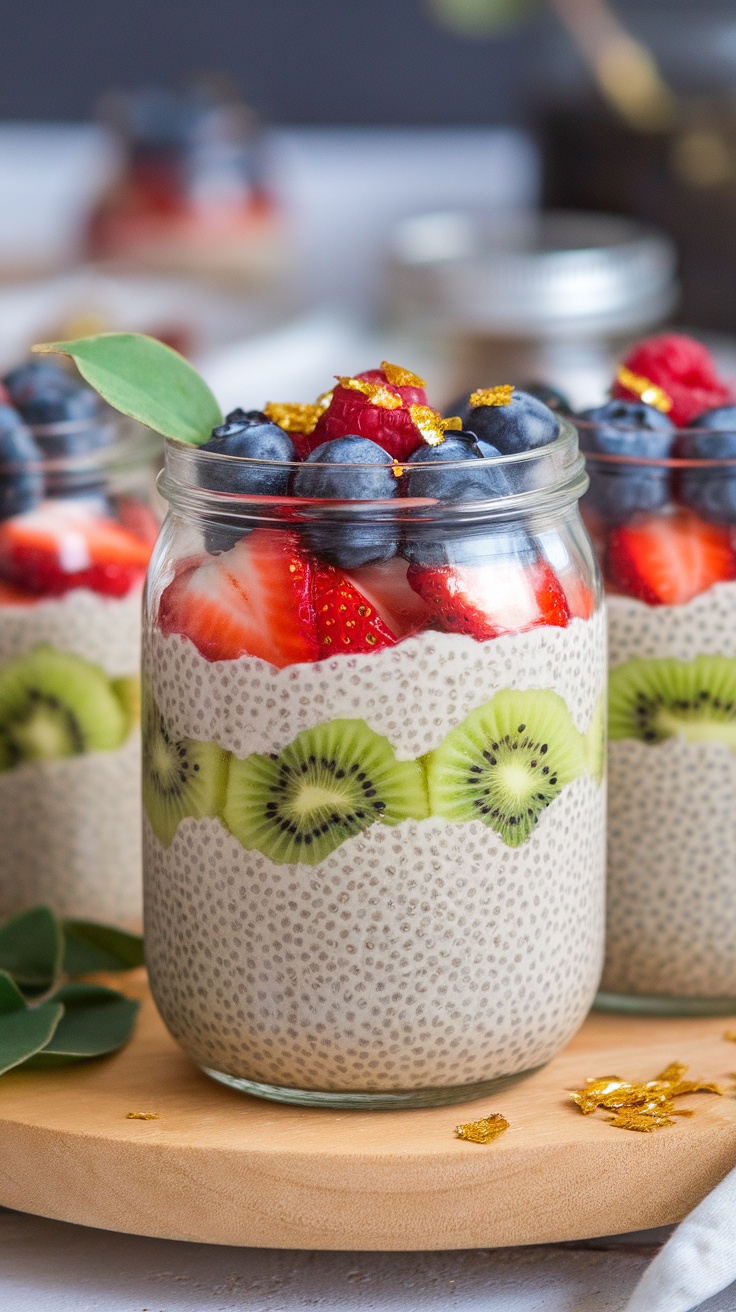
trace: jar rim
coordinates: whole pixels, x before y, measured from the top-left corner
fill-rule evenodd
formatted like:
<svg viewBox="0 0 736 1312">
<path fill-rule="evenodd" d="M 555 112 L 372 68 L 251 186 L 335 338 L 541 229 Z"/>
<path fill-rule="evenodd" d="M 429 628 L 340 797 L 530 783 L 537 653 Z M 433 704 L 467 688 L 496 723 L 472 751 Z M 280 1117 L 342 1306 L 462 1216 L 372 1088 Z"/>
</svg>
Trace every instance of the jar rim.
<svg viewBox="0 0 736 1312">
<path fill-rule="evenodd" d="M 619 465 L 623 468 L 648 467 L 675 470 L 695 469 L 712 470 L 732 468 L 736 466 L 736 457 L 718 456 L 687 456 L 683 455 L 656 457 L 652 456 L 630 455 L 623 452 L 605 452 L 588 450 L 585 444 L 585 435 L 601 425 L 620 435 L 622 439 L 641 435 L 643 430 L 632 425 L 607 419 L 599 421 L 586 420 L 576 417 L 575 425 L 581 438 L 581 452 L 588 467 L 599 465 L 603 468 Z M 726 436 L 736 439 L 736 425 L 730 428 L 716 429 L 700 427 L 673 428 L 673 438 L 717 438 Z"/>
<path fill-rule="evenodd" d="M 148 464 L 161 452 L 163 440 L 160 435 L 134 421 L 126 420 L 118 415 L 104 420 L 64 421 L 54 424 L 26 425 L 33 437 L 45 439 L 66 437 L 76 433 L 83 434 L 94 428 L 112 436 L 110 440 L 91 450 L 77 454 L 55 455 L 44 455 L 41 460 L 23 462 L 22 468 L 24 472 L 45 474 L 106 475 Z M 20 467 L 18 463 L 0 462 L 0 475 L 17 476 Z"/>
<path fill-rule="evenodd" d="M 175 510 L 214 519 L 250 519 L 291 522 L 322 517 L 335 521 L 372 518 L 396 520 L 404 515 L 415 522 L 424 515 L 432 519 L 471 521 L 512 518 L 519 514 L 550 509 L 578 499 L 589 484 L 574 425 L 560 415 L 560 435 L 546 446 L 512 455 L 478 458 L 477 467 L 490 469 L 537 468 L 541 481 L 527 490 L 470 502 L 442 501 L 438 498 L 333 499 L 223 491 L 202 487 L 197 475 L 203 460 L 214 469 L 272 469 L 291 474 L 304 467 L 303 461 L 266 461 L 209 451 L 167 438 L 165 444 L 165 466 L 158 480 L 159 491 Z M 386 470 L 386 463 L 341 465 L 344 471 Z M 436 462 L 412 461 L 411 470 L 437 469 Z M 444 467 L 448 470 L 468 468 L 466 461 L 448 461 Z M 312 461 L 312 469 L 334 469 L 334 465 Z M 406 462 L 396 462 L 405 470 Z"/>
</svg>

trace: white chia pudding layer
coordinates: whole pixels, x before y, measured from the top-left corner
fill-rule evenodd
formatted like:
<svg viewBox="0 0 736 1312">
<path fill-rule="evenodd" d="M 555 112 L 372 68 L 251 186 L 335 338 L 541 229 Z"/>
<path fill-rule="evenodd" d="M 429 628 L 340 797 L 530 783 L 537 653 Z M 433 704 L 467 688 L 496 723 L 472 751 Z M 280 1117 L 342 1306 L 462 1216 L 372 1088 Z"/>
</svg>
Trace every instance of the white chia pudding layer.
<svg viewBox="0 0 736 1312">
<path fill-rule="evenodd" d="M 736 757 L 724 744 L 669 739 L 654 746 L 628 738 L 608 743 L 608 878 L 606 958 L 601 988 L 610 993 L 680 997 L 736 997 Z M 736 657 L 736 583 L 721 583 L 684 605 L 651 607 L 634 599 L 609 596 L 609 651 L 611 668 L 631 658 L 692 660 L 699 654 Z"/>
<path fill-rule="evenodd" d="M 0 775 L 0 919 L 39 901 L 48 902 L 61 916 L 97 919 L 139 929 L 142 917 L 140 830 L 140 736 L 138 729 L 115 751 L 89 753 L 55 761 L 24 763 Z M 27 654 L 42 643 L 98 664 L 112 678 L 134 674 L 139 670 L 141 592 L 138 588 L 122 599 L 105 597 L 79 588 L 58 599 L 43 600 L 32 606 L 3 606 L 0 615 L 0 664 Z"/>
<path fill-rule="evenodd" d="M 275 864 L 257 851 L 246 851 L 217 819 L 185 819 L 166 849 L 144 821 L 144 870 L 147 959 L 154 997 L 171 1032 L 199 1064 L 238 1078 L 311 1091 L 390 1091 L 470 1085 L 527 1070 L 549 1059 L 579 1027 L 590 1005 L 599 977 L 603 946 L 605 834 L 605 791 L 587 774 L 568 785 L 544 812 L 527 842 L 513 849 L 478 821 L 405 820 L 393 828 L 379 823 L 349 839 L 317 866 Z M 186 640 L 152 637 L 147 666 L 156 698 L 173 732 L 218 740 L 239 754 L 280 748 L 304 728 L 342 716 L 362 717 L 409 758 L 439 743 L 452 727 L 503 687 L 552 689 L 564 696 L 578 728 L 586 729 L 605 683 L 604 627 L 601 619 L 574 622 L 567 630 L 542 629 L 480 645 L 469 637 L 429 633 L 367 657 L 342 658 L 278 672 L 256 659 L 207 664 Z"/>
</svg>

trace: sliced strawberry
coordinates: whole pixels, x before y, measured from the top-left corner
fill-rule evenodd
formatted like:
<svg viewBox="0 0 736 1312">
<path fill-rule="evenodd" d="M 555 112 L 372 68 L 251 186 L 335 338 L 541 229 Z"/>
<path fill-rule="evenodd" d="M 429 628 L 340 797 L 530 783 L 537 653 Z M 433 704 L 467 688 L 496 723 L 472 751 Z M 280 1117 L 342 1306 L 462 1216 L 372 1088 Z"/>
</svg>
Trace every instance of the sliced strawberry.
<svg viewBox="0 0 736 1312">
<path fill-rule="evenodd" d="M 592 616 L 595 609 L 595 595 L 578 572 L 564 575 L 559 579 L 569 608 L 571 618 L 579 618 L 587 620 Z"/>
<path fill-rule="evenodd" d="M 325 658 L 337 653 L 367 653 L 395 645 L 399 638 L 384 622 L 375 607 L 341 571 L 328 566 L 319 566 L 314 575 L 314 592 L 317 638 L 320 656 Z"/>
<path fill-rule="evenodd" d="M 0 580 L 0 606 L 25 606 L 37 604 L 40 599 L 38 595 L 7 582 Z"/>
<path fill-rule="evenodd" d="M 280 668 L 318 658 L 312 591 L 312 562 L 300 547 L 298 537 L 290 532 L 258 528 L 229 550 L 187 565 L 164 590 L 159 607 L 159 624 L 164 634 L 181 634 L 189 638 L 202 655 L 211 661 L 234 659 L 243 655 L 256 656 Z"/>
<path fill-rule="evenodd" d="M 636 523 L 614 529 L 609 536 L 606 554 L 606 574 L 611 584 L 626 594 L 652 605 L 676 605 L 686 603 L 718 582 L 736 579 L 736 559 L 728 530 L 703 521 L 689 511 L 679 510 L 672 515 L 651 516 Z"/>
<path fill-rule="evenodd" d="M 444 566 L 429 569 L 414 565 L 409 566 L 407 579 L 429 605 L 436 626 L 444 631 L 467 634 L 481 641 L 542 626 L 566 627 L 570 619 L 570 610 L 564 593 L 550 565 L 540 558 L 531 565 L 506 557 L 482 565 Z"/>
<path fill-rule="evenodd" d="M 143 579 L 150 554 L 150 547 L 114 521 L 97 516 L 94 511 L 77 502 L 47 501 L 25 514 L 13 517 L 0 524 L 0 573 L 7 579 L 36 593 L 47 595 L 61 595 L 74 588 L 86 588 L 106 595 L 122 597 Z"/>
<path fill-rule="evenodd" d="M 387 561 L 371 564 L 351 570 L 346 576 L 375 608 L 389 629 L 400 639 L 413 635 L 430 626 L 431 622 L 431 612 L 426 602 L 410 585 L 407 578 L 408 562 L 397 556 Z"/>
</svg>

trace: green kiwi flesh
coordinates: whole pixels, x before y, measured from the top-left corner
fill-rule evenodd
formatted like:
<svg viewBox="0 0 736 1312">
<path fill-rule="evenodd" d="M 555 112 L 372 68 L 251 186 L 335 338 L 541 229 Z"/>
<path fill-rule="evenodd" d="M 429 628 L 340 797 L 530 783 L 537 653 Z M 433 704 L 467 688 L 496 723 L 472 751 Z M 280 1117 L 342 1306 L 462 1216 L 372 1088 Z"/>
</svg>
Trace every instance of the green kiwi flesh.
<svg viewBox="0 0 736 1312">
<path fill-rule="evenodd" d="M 547 690 L 514 691 L 502 690 L 489 702 L 471 712 L 426 759 L 430 813 L 457 821 L 478 820 L 495 831 L 509 847 L 518 847 L 528 838 L 545 808 L 586 768 L 584 743 L 561 696 Z"/>
<path fill-rule="evenodd" d="M 612 740 L 634 738 L 651 745 L 679 736 L 691 743 L 721 743 L 736 752 L 736 660 L 726 657 L 701 655 L 686 663 L 671 658 L 630 660 L 611 670 L 609 684 L 609 735 Z"/>
<path fill-rule="evenodd" d="M 599 699 L 596 705 L 587 730 L 584 736 L 584 745 L 586 761 L 586 767 L 591 776 L 597 784 L 601 784 L 605 776 L 606 768 L 607 724 L 607 700 L 604 692 Z"/>
<path fill-rule="evenodd" d="M 141 710 L 141 683 L 139 674 L 117 677 L 111 681 L 111 687 L 123 710 L 126 723 L 126 736 L 140 722 Z"/>
<path fill-rule="evenodd" d="M 27 655 L 16 659 L 0 669 L 0 769 L 7 769 L 27 761 L 46 761 L 69 757 L 92 751 L 109 751 L 118 747 L 126 735 L 126 718 L 105 674 L 100 668 L 75 655 L 40 645 Z"/>
<path fill-rule="evenodd" d="M 254 754 L 242 760 L 231 759 L 224 823 L 246 850 L 257 850 L 275 863 L 317 865 L 345 841 L 378 821 L 392 826 L 407 818 L 422 819 L 428 815 L 425 776 L 418 761 L 397 761 L 390 743 L 359 719 L 337 719 L 304 731 L 278 754 Z"/>
<path fill-rule="evenodd" d="M 145 697 L 142 721 L 143 742 L 142 777 L 143 801 L 152 829 L 164 846 L 169 846 L 181 821 L 186 817 L 199 818 L 218 815 L 224 805 L 227 781 L 228 755 L 215 743 L 185 738 L 177 739 L 169 732 L 163 717 L 150 696 Z"/>
</svg>

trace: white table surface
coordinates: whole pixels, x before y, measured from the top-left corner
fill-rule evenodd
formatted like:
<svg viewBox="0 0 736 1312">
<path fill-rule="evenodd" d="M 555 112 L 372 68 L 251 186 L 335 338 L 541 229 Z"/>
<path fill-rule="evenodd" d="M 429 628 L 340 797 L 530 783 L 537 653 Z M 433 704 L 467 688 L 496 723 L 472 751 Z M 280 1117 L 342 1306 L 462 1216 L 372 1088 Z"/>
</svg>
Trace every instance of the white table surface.
<svg viewBox="0 0 736 1312">
<path fill-rule="evenodd" d="M 402 1254 L 328 1253 L 230 1248 L 151 1239 L 99 1231 L 0 1209 L 0 1308 L 11 1312 L 298 1312 L 535 1312 L 620 1312 L 643 1269 L 669 1231 L 664 1230 L 563 1245 L 511 1249 Z M 703 1312 L 736 1312 L 736 1286 L 703 1305 Z"/>
</svg>

